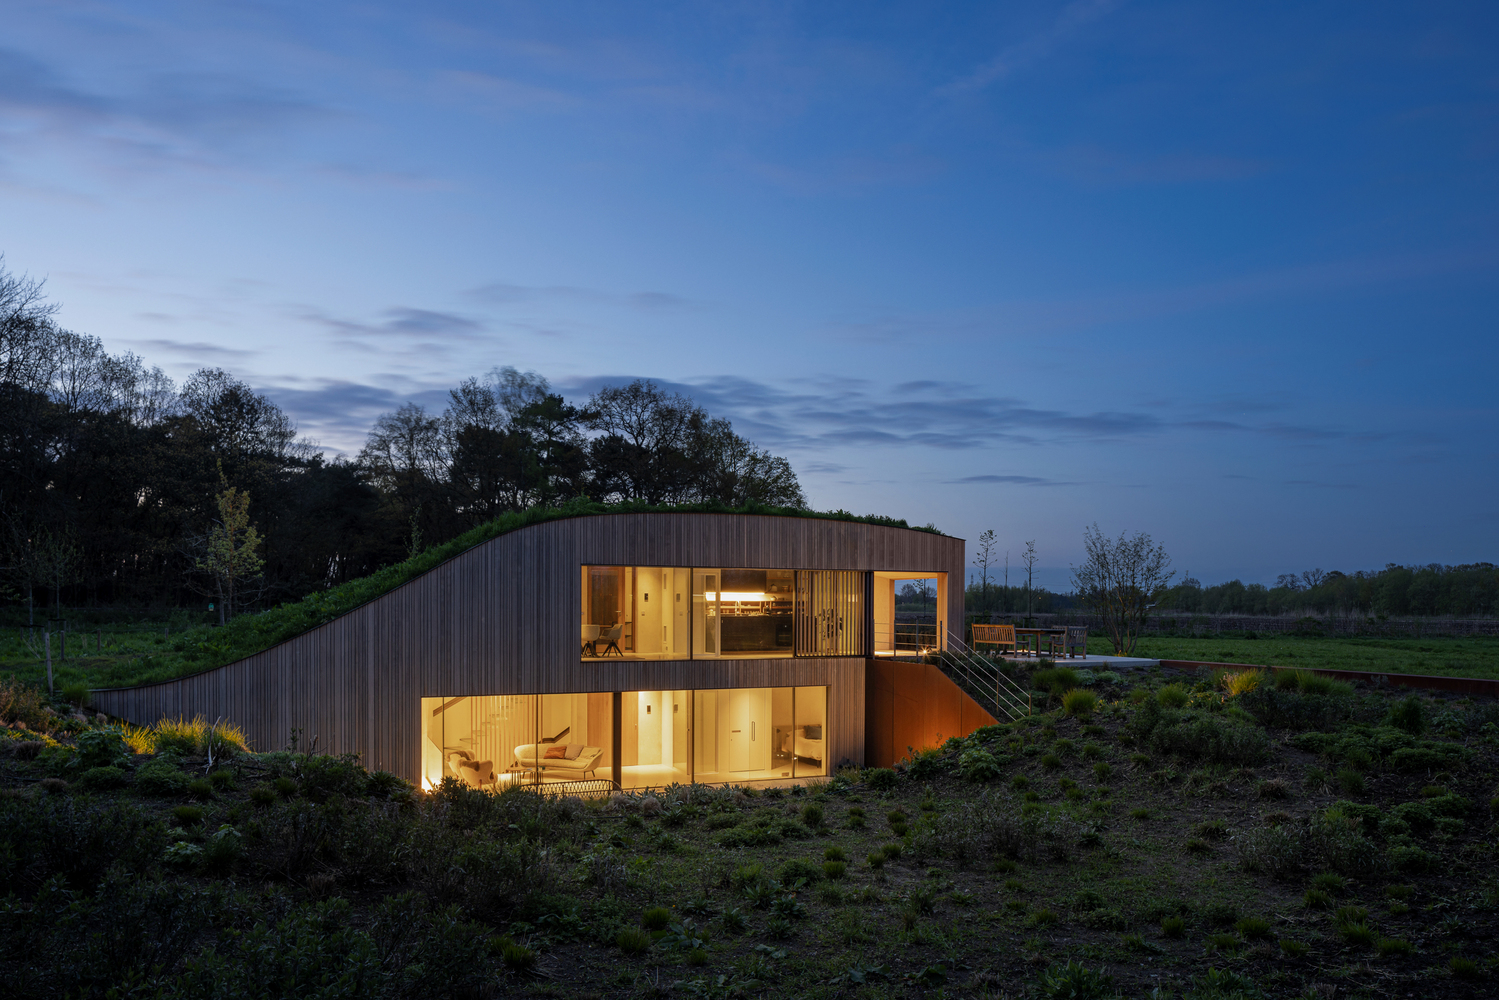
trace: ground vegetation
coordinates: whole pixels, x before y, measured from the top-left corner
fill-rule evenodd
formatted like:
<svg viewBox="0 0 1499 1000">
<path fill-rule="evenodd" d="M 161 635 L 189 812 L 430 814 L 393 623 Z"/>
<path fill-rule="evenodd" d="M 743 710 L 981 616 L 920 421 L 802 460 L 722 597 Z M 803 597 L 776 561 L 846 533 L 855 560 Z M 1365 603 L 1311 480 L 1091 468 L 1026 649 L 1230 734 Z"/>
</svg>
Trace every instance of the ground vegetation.
<svg viewBox="0 0 1499 1000">
<path fill-rule="evenodd" d="M 1015 675 L 1036 693 L 1037 714 L 915 752 L 894 769 L 845 767 L 826 780 L 790 789 L 673 787 L 590 800 L 480 791 L 449 782 L 426 794 L 393 777 L 302 746 L 251 754 L 230 731 L 184 721 L 144 729 L 113 725 L 11 683 L 0 696 L 0 967 L 10 995 L 577 997 L 1224 997 L 1375 996 L 1470 997 L 1491 991 L 1496 969 L 1499 719 L 1494 702 L 1388 692 L 1367 687 L 1153 671 L 1110 675 L 1043 664 Z"/>
</svg>

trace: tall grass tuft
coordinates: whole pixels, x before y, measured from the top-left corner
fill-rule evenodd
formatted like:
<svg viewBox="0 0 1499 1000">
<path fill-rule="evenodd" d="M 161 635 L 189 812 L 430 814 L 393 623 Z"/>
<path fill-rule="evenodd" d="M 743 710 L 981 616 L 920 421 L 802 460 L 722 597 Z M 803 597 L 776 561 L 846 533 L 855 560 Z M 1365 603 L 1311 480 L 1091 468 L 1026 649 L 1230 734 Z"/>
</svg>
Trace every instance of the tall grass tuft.
<svg viewBox="0 0 1499 1000">
<path fill-rule="evenodd" d="M 1256 668 L 1242 671 L 1226 673 L 1221 677 L 1221 685 L 1229 696 L 1234 697 L 1259 689 L 1266 673 L 1260 669 Z"/>
<path fill-rule="evenodd" d="M 1185 688 L 1180 683 L 1173 683 L 1164 686 L 1157 691 L 1157 700 L 1160 705 L 1167 708 L 1182 708 L 1188 704 L 1189 696 Z"/>
<path fill-rule="evenodd" d="M 1091 691 L 1079 688 L 1075 688 L 1066 692 L 1062 697 L 1062 704 L 1065 715 L 1081 717 L 1091 716 L 1097 705 L 1097 695 Z"/>
<path fill-rule="evenodd" d="M 155 735 L 153 750 L 157 754 L 172 752 L 185 756 L 206 756 L 211 748 L 214 757 L 226 757 L 248 752 L 248 744 L 243 732 L 237 725 L 220 722 L 210 725 L 202 716 L 190 720 L 162 718 L 153 728 Z"/>
</svg>

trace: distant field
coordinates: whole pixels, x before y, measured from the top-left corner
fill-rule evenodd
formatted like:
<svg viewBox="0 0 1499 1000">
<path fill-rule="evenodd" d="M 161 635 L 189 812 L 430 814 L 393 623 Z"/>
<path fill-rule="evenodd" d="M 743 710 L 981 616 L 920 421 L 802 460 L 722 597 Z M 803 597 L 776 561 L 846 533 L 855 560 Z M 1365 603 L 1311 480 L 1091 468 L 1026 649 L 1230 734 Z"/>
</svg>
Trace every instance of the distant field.
<svg viewBox="0 0 1499 1000">
<path fill-rule="evenodd" d="M 1145 637 L 1138 642 L 1136 655 L 1157 659 L 1173 659 L 1465 677 L 1499 678 L 1499 638 L 1438 637 L 1424 638 L 1317 638 L 1283 637 L 1254 639 L 1210 637 L 1203 638 Z M 1111 654 L 1113 645 L 1106 639 L 1090 638 L 1088 648 L 1091 653 Z"/>
<path fill-rule="evenodd" d="M 1255 639 L 1215 637 L 1200 638 L 1146 637 L 1137 646 L 1137 655 L 1158 659 L 1177 659 L 1452 676 L 1499 678 L 1499 638 L 1317 638 L 1283 637 Z M 71 635 L 69 660 L 63 661 L 54 639 L 54 675 L 56 686 L 82 681 L 93 687 L 128 686 L 150 676 L 165 657 L 171 655 L 172 643 L 155 624 L 141 623 L 128 632 L 103 632 L 104 652 L 97 652 L 95 632 Z M 20 629 L 0 628 L 0 676 L 14 674 L 19 680 L 45 685 L 45 670 L 39 643 L 35 649 L 28 646 Z M 1098 655 L 1113 652 L 1109 640 L 1095 637 L 1089 639 L 1089 651 Z"/>
</svg>

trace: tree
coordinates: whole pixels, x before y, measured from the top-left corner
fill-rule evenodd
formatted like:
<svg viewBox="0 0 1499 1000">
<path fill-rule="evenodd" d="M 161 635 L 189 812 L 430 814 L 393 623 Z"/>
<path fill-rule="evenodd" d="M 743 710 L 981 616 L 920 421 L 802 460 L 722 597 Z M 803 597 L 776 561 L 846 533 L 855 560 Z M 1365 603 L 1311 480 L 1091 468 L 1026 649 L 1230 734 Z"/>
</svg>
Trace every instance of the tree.
<svg viewBox="0 0 1499 1000">
<path fill-rule="evenodd" d="M 1094 525 L 1084 531 L 1086 558 L 1082 565 L 1073 569 L 1073 583 L 1078 600 L 1102 618 L 1118 655 L 1133 655 L 1138 634 L 1149 609 L 1168 586 L 1175 572 L 1169 570 L 1170 558 L 1162 546 L 1155 545 L 1149 535 L 1143 532 L 1130 536 L 1125 533 L 1111 541 Z"/>
<path fill-rule="evenodd" d="M 208 533 L 205 557 L 198 562 L 198 567 L 206 571 L 214 581 L 218 593 L 220 625 L 232 617 L 235 603 L 248 581 L 258 576 L 265 562 L 256 551 L 262 542 L 249 517 L 250 495 L 228 486 L 215 497 L 219 517 Z"/>
<path fill-rule="evenodd" d="M 1025 586 L 1027 603 L 1026 620 L 1029 625 L 1032 611 L 1033 579 L 1034 566 L 1038 558 L 1034 546 L 1034 540 L 1026 541 L 1026 551 L 1022 557 L 1022 561 L 1026 568 L 1026 582 Z"/>
<path fill-rule="evenodd" d="M 990 528 L 981 533 L 978 540 L 977 554 L 972 563 L 981 570 L 981 600 L 982 610 L 988 612 L 988 574 L 991 563 L 995 561 L 996 533 Z"/>
</svg>

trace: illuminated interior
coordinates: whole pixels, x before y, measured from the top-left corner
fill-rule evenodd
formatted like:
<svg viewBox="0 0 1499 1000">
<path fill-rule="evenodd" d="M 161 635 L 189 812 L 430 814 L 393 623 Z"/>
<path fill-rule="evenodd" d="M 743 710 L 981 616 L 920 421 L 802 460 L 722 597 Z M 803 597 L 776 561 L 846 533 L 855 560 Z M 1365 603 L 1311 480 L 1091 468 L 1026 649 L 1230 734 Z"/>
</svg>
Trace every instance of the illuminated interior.
<svg viewBox="0 0 1499 1000">
<path fill-rule="evenodd" d="M 423 788 L 431 789 L 448 777 L 473 787 L 497 791 L 515 783 L 554 783 L 591 779 L 612 779 L 628 790 L 679 783 L 731 783 L 827 775 L 827 688 L 803 687 L 461 697 L 421 699 Z M 619 762 L 612 755 L 614 698 L 619 698 Z"/>
</svg>

